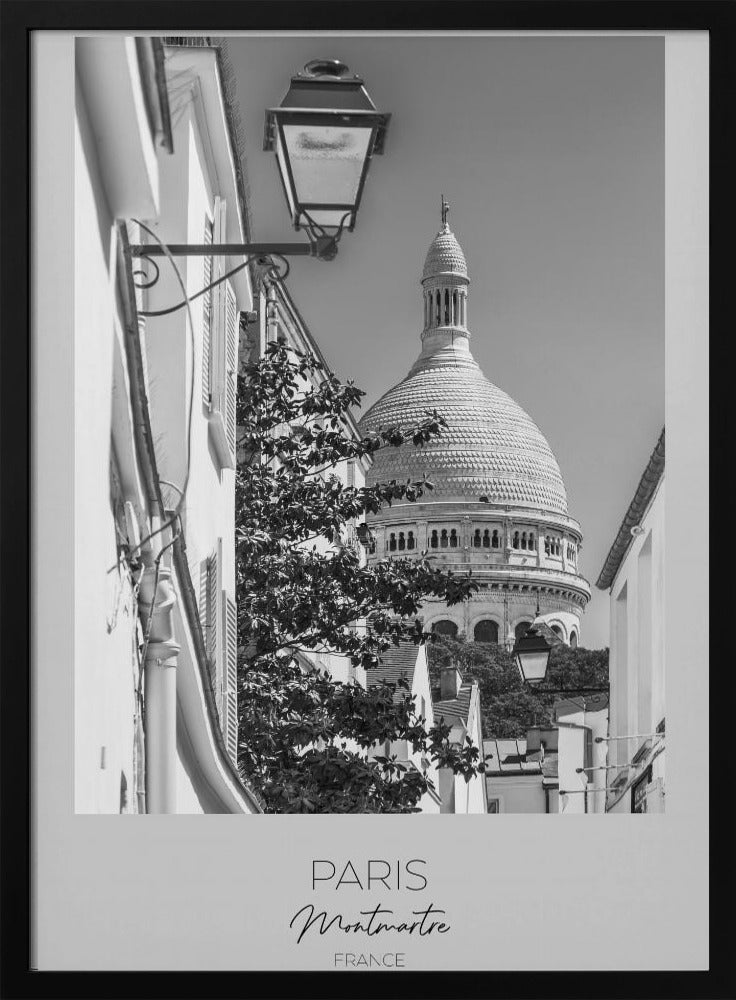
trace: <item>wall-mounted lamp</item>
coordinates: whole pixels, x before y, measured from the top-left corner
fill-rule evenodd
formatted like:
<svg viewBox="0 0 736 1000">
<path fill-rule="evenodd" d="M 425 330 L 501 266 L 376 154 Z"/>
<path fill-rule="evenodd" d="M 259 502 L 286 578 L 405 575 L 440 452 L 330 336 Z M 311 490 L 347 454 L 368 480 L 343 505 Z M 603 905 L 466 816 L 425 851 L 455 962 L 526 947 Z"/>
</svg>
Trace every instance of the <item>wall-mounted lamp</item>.
<svg viewBox="0 0 736 1000">
<path fill-rule="evenodd" d="M 307 243 L 284 243 L 131 245 L 128 251 L 131 258 L 151 258 L 165 256 L 246 256 L 250 259 L 264 257 L 312 256 L 324 260 L 334 259 L 343 230 L 353 231 L 370 162 L 374 154 L 383 154 L 390 115 L 378 112 L 360 77 L 350 75 L 346 65 L 336 60 L 314 60 L 292 78 L 290 87 L 280 106 L 266 110 L 264 150 L 274 150 L 294 229 L 306 231 Z M 150 287 L 155 281 L 138 287 Z"/>
</svg>

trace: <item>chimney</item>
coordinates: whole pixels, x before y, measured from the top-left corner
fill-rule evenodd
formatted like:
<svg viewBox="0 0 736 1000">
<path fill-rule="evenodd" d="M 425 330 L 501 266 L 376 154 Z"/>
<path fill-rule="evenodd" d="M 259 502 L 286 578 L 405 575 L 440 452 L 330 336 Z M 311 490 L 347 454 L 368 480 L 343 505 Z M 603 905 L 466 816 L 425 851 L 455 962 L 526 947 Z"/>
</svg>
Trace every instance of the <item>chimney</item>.
<svg viewBox="0 0 736 1000">
<path fill-rule="evenodd" d="M 455 665 L 452 664 L 441 669 L 441 679 L 440 694 L 441 700 L 448 700 L 456 698 L 458 694 L 462 680 L 462 676 Z"/>
</svg>

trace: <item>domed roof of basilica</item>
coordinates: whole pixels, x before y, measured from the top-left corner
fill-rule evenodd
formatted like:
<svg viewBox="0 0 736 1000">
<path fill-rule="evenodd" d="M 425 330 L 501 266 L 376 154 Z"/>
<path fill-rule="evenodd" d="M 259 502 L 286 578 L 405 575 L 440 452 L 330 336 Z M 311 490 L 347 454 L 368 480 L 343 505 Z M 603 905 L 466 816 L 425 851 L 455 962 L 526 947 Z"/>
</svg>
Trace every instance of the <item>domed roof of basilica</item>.
<svg viewBox="0 0 736 1000">
<path fill-rule="evenodd" d="M 420 448 L 408 442 L 398 448 L 384 447 L 375 454 L 368 481 L 375 482 L 422 478 L 424 472 L 435 488 L 425 499 L 475 501 L 485 496 L 493 506 L 529 507 L 567 515 L 567 498 L 561 473 L 550 446 L 530 416 L 510 396 L 487 379 L 469 351 L 469 333 L 464 324 L 464 308 L 451 313 L 434 311 L 434 301 L 443 302 L 444 289 L 425 286 L 425 325 L 422 352 L 407 376 L 382 396 L 365 414 L 359 424 L 363 433 L 398 425 L 405 426 L 420 422 L 435 409 L 448 423 L 439 436 Z M 430 245 L 422 281 L 446 272 L 467 274 L 464 254 L 446 224 L 447 207 L 443 201 L 443 228 Z M 450 300 L 456 287 L 448 281 Z"/>
</svg>

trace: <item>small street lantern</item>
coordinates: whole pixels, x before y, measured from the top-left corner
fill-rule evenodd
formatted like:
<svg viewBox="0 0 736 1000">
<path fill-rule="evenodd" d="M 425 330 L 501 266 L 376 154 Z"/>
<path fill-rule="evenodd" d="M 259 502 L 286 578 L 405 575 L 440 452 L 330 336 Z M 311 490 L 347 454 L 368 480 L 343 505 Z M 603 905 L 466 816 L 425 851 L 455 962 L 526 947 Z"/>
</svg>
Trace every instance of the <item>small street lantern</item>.
<svg viewBox="0 0 736 1000">
<path fill-rule="evenodd" d="M 350 74 L 346 65 L 336 60 L 316 60 L 307 64 L 302 72 L 292 77 L 290 87 L 280 106 L 266 110 L 264 140 L 264 149 L 275 151 L 281 177 L 294 228 L 307 230 L 310 236 L 341 233 L 344 229 L 353 230 L 370 161 L 374 154 L 382 154 L 390 115 L 378 112 L 359 77 Z"/>
<path fill-rule="evenodd" d="M 522 679 L 531 685 L 536 685 L 542 682 L 546 677 L 552 645 L 548 642 L 544 635 L 532 625 L 523 636 L 517 639 L 512 651 Z"/>
</svg>

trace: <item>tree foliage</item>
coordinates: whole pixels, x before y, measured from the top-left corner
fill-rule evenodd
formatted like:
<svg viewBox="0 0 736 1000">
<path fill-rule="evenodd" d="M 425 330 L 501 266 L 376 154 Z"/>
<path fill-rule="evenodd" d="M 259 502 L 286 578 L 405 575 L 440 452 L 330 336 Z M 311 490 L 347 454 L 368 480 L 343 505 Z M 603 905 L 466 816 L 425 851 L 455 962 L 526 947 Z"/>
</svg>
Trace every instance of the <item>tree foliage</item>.
<svg viewBox="0 0 736 1000">
<path fill-rule="evenodd" d="M 464 677 L 474 677 L 479 683 L 484 738 L 523 738 L 531 725 L 553 725 L 556 695 L 540 693 L 522 682 L 512 654 L 500 645 L 472 642 L 444 637 L 428 649 L 431 678 L 438 684 L 442 666 L 455 664 Z M 575 650 L 561 643 L 552 649 L 545 687 L 568 690 L 583 688 L 605 687 L 608 683 L 608 649 L 591 650 L 579 647 Z"/>
<path fill-rule="evenodd" d="M 415 501 L 432 487 L 425 479 L 357 487 L 345 485 L 333 472 L 335 465 L 411 441 L 420 446 L 439 433 L 445 421 L 435 412 L 416 425 L 386 428 L 361 438 L 348 431 L 348 415 L 364 394 L 350 382 L 342 384 L 309 356 L 273 343 L 261 359 L 245 367 L 239 378 L 238 411 L 240 460 L 236 477 L 236 574 L 238 605 L 238 696 L 240 736 L 239 766 L 273 812 L 414 812 L 429 783 L 424 774 L 391 756 L 375 755 L 375 746 L 399 740 L 469 780 L 483 766 L 477 747 L 450 742 L 448 726 L 427 727 L 408 691 L 384 684 L 369 688 L 337 682 L 308 665 L 307 654 L 330 652 L 345 654 L 357 665 L 376 666 L 379 652 L 401 641 L 426 641 L 416 616 L 424 598 L 434 597 L 455 605 L 477 588 L 473 580 L 436 569 L 428 557 L 389 559 L 362 566 L 356 546 L 344 543 L 352 525 L 397 500 Z M 372 630 L 358 629 L 354 623 L 371 616 Z"/>
</svg>

